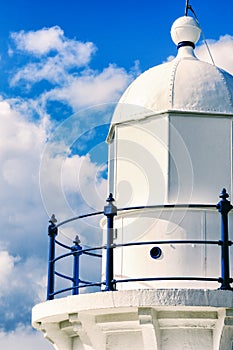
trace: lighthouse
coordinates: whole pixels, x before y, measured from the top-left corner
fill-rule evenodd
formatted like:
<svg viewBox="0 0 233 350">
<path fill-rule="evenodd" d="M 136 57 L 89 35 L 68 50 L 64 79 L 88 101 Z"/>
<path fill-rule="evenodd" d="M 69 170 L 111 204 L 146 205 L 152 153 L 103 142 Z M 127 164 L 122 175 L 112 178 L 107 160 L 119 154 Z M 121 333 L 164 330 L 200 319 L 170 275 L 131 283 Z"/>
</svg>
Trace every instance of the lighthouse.
<svg viewBox="0 0 233 350">
<path fill-rule="evenodd" d="M 32 325 L 41 331 L 57 350 L 122 350 L 130 348 L 137 350 L 229 350 L 233 348 L 233 311 L 231 233 L 232 223 L 231 206 L 228 196 L 232 197 L 232 129 L 233 107 L 233 77 L 213 64 L 200 61 L 195 54 L 195 45 L 199 39 L 201 30 L 196 20 L 188 15 L 177 19 L 171 27 L 171 36 L 178 51 L 177 56 L 171 61 L 152 68 L 140 75 L 125 91 L 115 109 L 107 138 L 109 146 L 109 197 L 102 213 L 103 247 L 82 250 L 79 240 L 75 240 L 69 254 L 74 257 L 74 273 L 72 279 L 72 295 L 56 298 L 58 293 L 54 290 L 55 265 L 57 260 L 54 249 L 61 224 L 51 219 L 49 228 L 50 246 L 48 300 L 34 307 L 32 313 Z M 102 256 L 102 275 L 99 282 L 91 283 L 80 280 L 78 265 L 82 255 L 91 251 L 92 256 Z M 102 290 L 94 293 L 78 293 L 83 286 L 97 286 Z"/>
</svg>

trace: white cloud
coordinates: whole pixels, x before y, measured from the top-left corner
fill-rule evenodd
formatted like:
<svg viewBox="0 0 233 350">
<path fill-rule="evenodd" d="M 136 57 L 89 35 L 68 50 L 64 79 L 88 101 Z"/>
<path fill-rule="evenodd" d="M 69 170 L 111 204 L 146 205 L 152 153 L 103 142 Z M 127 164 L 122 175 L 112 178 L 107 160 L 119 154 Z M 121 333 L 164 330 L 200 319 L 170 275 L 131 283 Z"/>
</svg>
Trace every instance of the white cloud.
<svg viewBox="0 0 233 350">
<path fill-rule="evenodd" d="M 1 288 L 0 306 L 3 317 L 0 328 L 5 325 L 6 329 L 13 327 L 20 322 L 28 322 L 32 305 L 45 299 L 46 290 L 47 256 L 48 247 L 47 238 L 47 229 L 48 219 L 45 208 L 47 204 L 45 199 L 44 206 L 41 197 L 39 179 L 41 159 L 46 142 L 50 130 L 46 130 L 47 124 L 42 120 L 35 122 L 27 119 L 27 114 L 23 115 L 15 110 L 7 100 L 0 100 L 0 117 L 3 125 L 0 131 L 0 158 L 1 164 L 0 183 L 2 207 L 1 212 L 1 238 L 4 249 L 0 250 L 0 281 L 5 288 Z M 92 208 L 102 208 L 105 202 L 106 192 L 106 180 L 99 176 L 100 166 L 92 162 L 89 155 L 83 156 L 71 155 L 64 132 L 59 137 L 54 139 L 53 146 L 48 154 L 48 160 L 49 166 L 44 167 L 44 175 L 40 180 L 47 183 L 46 194 L 49 201 L 49 216 L 54 210 L 59 220 L 66 219 L 78 211 L 85 212 Z M 93 244 L 100 243 L 101 235 L 95 234 L 95 238 L 91 238 L 90 233 L 99 229 L 99 216 L 96 222 L 92 224 L 92 232 L 87 224 L 80 227 L 78 232 L 82 235 L 82 243 L 90 244 L 90 238 Z M 70 240 L 68 243 L 72 245 L 72 241 L 77 233 L 76 228 L 68 227 Z M 94 274 L 93 269 L 85 268 L 86 272 Z M 72 129 L 68 127 L 65 131 L 70 135 Z M 66 205 L 70 208 L 67 214 Z M 75 131 L 75 141 L 78 136 Z M 17 305 L 14 304 L 17 297 Z"/>
<path fill-rule="evenodd" d="M 10 256 L 8 252 L 5 250 L 1 251 L 0 252 L 0 285 L 3 286 L 7 286 L 8 284 L 9 278 L 12 272 L 14 267 L 14 263 L 16 259 L 12 256 Z M 2 290 L 1 291 L 2 293 Z"/>
<path fill-rule="evenodd" d="M 17 111 L 10 105 L 10 101 L 0 100 L 0 117 L 3 125 L 0 131 L 0 157 L 1 165 L 0 182 L 2 207 L 1 212 L 1 239 L 5 248 L 0 251 L 0 270 L 2 269 L 0 280 L 5 288 L 1 288 L 0 305 L 3 317 L 0 323 L 0 328 L 5 325 L 6 329 L 13 327 L 20 322 L 28 323 L 32 305 L 45 299 L 46 290 L 47 256 L 47 224 L 48 218 L 41 197 L 39 183 L 39 176 L 41 157 L 50 130 L 46 130 L 47 124 L 42 120 L 33 122 L 28 116 Z M 106 186 L 106 180 L 98 177 L 98 166 L 92 162 L 89 156 L 70 155 L 69 147 L 63 139 L 65 134 L 55 140 L 53 151 L 49 153 L 49 162 L 52 168 L 52 173 L 45 169 L 45 177 L 49 184 L 47 195 L 51 201 L 51 208 L 57 209 L 55 205 L 59 204 L 57 179 L 59 183 L 59 189 L 63 194 L 60 211 L 55 211 L 60 221 L 66 213 L 64 209 L 64 202 L 68 202 L 68 205 L 71 209 L 68 217 L 72 216 L 72 210 L 79 208 L 87 209 L 88 204 L 95 207 L 104 205 Z M 71 231 L 71 243 L 77 232 Z M 56 163 L 63 163 L 62 170 Z M 85 231 L 86 227 L 81 229 L 81 233 Z M 87 201 L 89 194 L 91 203 Z M 90 241 L 90 237 L 82 242 Z M 27 111 L 25 105 L 22 110 Z M 69 135 L 71 130 L 67 129 Z"/>
<path fill-rule="evenodd" d="M 2 349 L 13 350 L 17 349 L 18 350 L 54 350 L 52 344 L 47 341 L 48 340 L 43 339 L 43 335 L 41 333 L 32 331 L 32 330 L 29 326 L 27 327 L 20 325 L 16 330 L 9 332 L 0 331 L 0 348 Z"/>
<path fill-rule="evenodd" d="M 134 66 L 129 73 L 125 69 L 112 64 L 100 71 L 92 70 L 89 65 L 96 50 L 95 45 L 91 42 L 83 42 L 65 37 L 64 33 L 60 27 L 56 26 L 57 27 L 47 28 L 33 32 L 22 32 L 12 34 L 12 38 L 16 47 L 16 54 L 19 49 L 28 59 L 27 63 L 20 67 L 10 80 L 11 86 L 20 86 L 29 91 L 32 86 L 42 81 L 46 81 L 50 85 L 46 87 L 46 92 L 42 93 L 40 97 L 44 107 L 48 101 L 60 101 L 68 105 L 75 110 L 81 107 L 90 105 L 117 101 L 124 90 L 139 72 L 139 63 L 137 60 Z M 30 56 L 35 54 L 36 58 L 32 60 Z"/>
<path fill-rule="evenodd" d="M 3 148 L 9 152 L 18 150 L 19 152 L 26 151 L 31 152 L 32 148 L 35 150 L 43 146 L 46 136 L 46 131 L 44 128 L 43 121 L 35 122 L 29 120 L 28 115 L 22 115 L 12 108 L 9 102 L 0 98 L 0 114 L 2 125 L 0 132 L 0 147 Z M 2 157 L 2 153 L 0 156 Z"/>
<path fill-rule="evenodd" d="M 231 74 L 233 74 L 233 36 L 228 35 L 224 35 L 219 38 L 219 40 L 207 40 L 207 43 L 214 61 L 215 65 L 227 71 Z M 200 46 L 197 46 L 196 51 L 197 56 L 201 59 L 210 63 L 211 63 L 211 59 L 206 46 L 203 42 Z"/>
<path fill-rule="evenodd" d="M 17 326 L 24 323 L 30 323 L 30 315 L 31 309 L 34 304 L 44 300 L 45 296 L 45 277 L 46 275 L 45 262 L 38 258 L 32 256 L 25 258 L 18 256 L 20 255 L 15 256 L 11 255 L 6 249 L 0 251 L 0 274 L 1 272 L 0 281 L 1 285 L 0 298 L 1 317 L 0 324 L 0 329 L 13 329 Z"/>
<path fill-rule="evenodd" d="M 18 33 L 12 33 L 11 36 L 16 47 L 16 49 L 21 51 L 25 54 L 35 55 L 37 58 L 36 63 L 35 61 L 27 63 L 21 70 L 20 68 L 11 80 L 11 85 L 15 85 L 21 82 L 32 84 L 45 80 L 53 84 L 63 84 L 69 78 L 69 70 L 82 67 L 87 66 L 96 50 L 95 45 L 91 42 L 83 42 L 66 38 L 63 31 L 60 27 L 56 26 L 55 27 L 40 29 L 42 30 L 28 32 L 22 31 Z M 14 53 L 13 49 L 11 49 L 11 55 Z"/>
<path fill-rule="evenodd" d="M 65 159 L 62 169 L 62 173 L 61 175 L 64 194 L 68 200 L 70 195 L 76 193 L 76 197 L 79 194 L 87 209 L 91 208 L 94 210 L 102 210 L 105 202 L 105 198 L 107 194 L 107 181 L 99 176 L 99 175 L 103 168 L 103 164 L 100 168 L 97 164 L 91 162 L 89 155 L 79 157 L 77 154 L 73 156 Z"/>
<path fill-rule="evenodd" d="M 85 65 L 89 63 L 92 56 L 96 49 L 95 45 L 91 42 L 83 42 L 73 39 L 69 39 L 64 35 L 64 31 L 58 26 L 48 28 L 44 28 L 37 31 L 33 31 L 25 32 L 26 31 L 15 32 L 11 34 L 11 37 L 14 42 L 16 49 L 39 57 L 42 56 L 48 56 L 52 50 L 55 57 L 59 56 L 61 61 L 67 66 L 80 66 Z M 54 62 L 56 63 L 56 59 Z"/>
<path fill-rule="evenodd" d="M 12 329 L 19 323 L 30 323 L 31 306 L 44 299 L 46 293 L 45 278 L 47 267 L 47 251 L 46 226 L 47 216 L 42 204 L 39 188 L 39 169 L 41 154 L 46 141 L 47 132 L 43 121 L 32 122 L 27 114 L 23 115 L 13 109 L 8 101 L 0 99 L 0 110 L 1 126 L 0 133 L 0 153 L 1 171 L 0 175 L 1 225 L 0 270 L 0 282 L 1 286 L 0 301 L 1 315 L 0 328 Z"/>
<path fill-rule="evenodd" d="M 46 141 L 47 133 L 44 123 L 39 121 L 37 123 L 27 120 L 27 116 L 23 116 L 10 107 L 9 102 L 1 100 L 0 103 L 0 116 L 1 120 L 0 139 L 0 151 L 1 171 L 0 178 L 1 200 L 5 202 L 4 209 L 6 215 L 11 216 L 25 210 L 26 215 L 28 202 L 38 204 L 39 200 L 39 193 L 38 189 L 40 156 Z"/>
<path fill-rule="evenodd" d="M 52 49 L 57 51 L 61 49 L 63 45 L 64 31 L 58 26 L 48 28 L 44 28 L 37 31 L 32 31 L 26 32 L 23 30 L 19 32 L 15 32 L 11 33 L 11 37 L 15 42 L 17 49 L 23 51 L 27 51 L 33 54 L 38 55 L 43 55 L 49 53 Z"/>
<path fill-rule="evenodd" d="M 44 100 L 57 100 L 68 104 L 75 110 L 81 107 L 92 106 L 98 104 L 112 102 L 116 102 L 119 98 L 122 92 L 129 84 L 132 79 L 132 75 L 126 72 L 125 70 L 114 65 L 110 65 L 101 72 L 97 72 L 89 70 L 83 75 L 76 77 L 71 77 L 68 82 L 68 83 L 61 87 L 56 88 L 43 95 Z"/>
<path fill-rule="evenodd" d="M 44 157 L 41 170 L 41 177 L 40 181 L 42 194 L 45 207 L 50 217 L 54 212 L 59 222 L 78 215 L 103 210 L 107 193 L 107 180 L 101 177 L 101 173 L 105 165 L 98 164 L 91 161 L 89 154 L 83 156 L 62 154 L 62 147 L 61 153 L 53 156 L 50 149 Z M 75 222 L 73 226 L 62 227 L 62 231 L 67 233 L 71 243 L 77 233 L 81 235 L 82 241 L 88 244 L 101 243 L 101 235 L 97 233 L 100 228 L 99 224 L 100 216 L 95 221 L 90 223 L 90 220 L 84 222 Z M 89 233 L 89 238 L 83 240 L 88 228 L 90 232 L 90 224 L 96 232 L 95 238 Z"/>
</svg>

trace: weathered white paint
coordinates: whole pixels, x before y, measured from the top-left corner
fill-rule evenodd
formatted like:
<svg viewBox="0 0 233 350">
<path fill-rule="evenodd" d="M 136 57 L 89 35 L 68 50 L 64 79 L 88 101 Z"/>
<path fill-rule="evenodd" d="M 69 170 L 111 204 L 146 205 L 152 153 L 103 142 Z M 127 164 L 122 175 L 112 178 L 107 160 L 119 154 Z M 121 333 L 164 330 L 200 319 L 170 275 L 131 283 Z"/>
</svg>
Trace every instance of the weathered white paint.
<svg viewBox="0 0 233 350">
<path fill-rule="evenodd" d="M 233 339 L 233 295 L 232 291 L 186 290 L 172 289 L 168 290 L 139 290 L 110 292 L 73 296 L 46 302 L 35 306 L 32 313 L 32 321 L 35 328 L 44 332 L 46 337 L 52 342 L 57 350 L 125 350 L 129 348 L 137 350 L 172 350 L 176 349 L 197 350 L 230 350 Z"/>
</svg>

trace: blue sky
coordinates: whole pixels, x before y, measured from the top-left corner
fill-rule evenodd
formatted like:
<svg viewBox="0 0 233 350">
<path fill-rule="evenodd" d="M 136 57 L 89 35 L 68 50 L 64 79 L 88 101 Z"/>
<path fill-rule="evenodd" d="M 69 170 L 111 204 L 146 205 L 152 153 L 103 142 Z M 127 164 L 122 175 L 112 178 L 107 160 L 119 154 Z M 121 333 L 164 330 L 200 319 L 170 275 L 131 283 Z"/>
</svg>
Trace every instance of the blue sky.
<svg viewBox="0 0 233 350">
<path fill-rule="evenodd" d="M 59 221 L 79 213 L 102 208 L 107 194 L 106 173 L 107 151 L 105 139 L 114 106 L 125 89 L 140 73 L 153 66 L 162 63 L 176 55 L 176 48 L 170 37 L 170 27 L 176 18 L 184 15 L 185 1 L 113 1 L 44 1 L 10 1 L 1 4 L 0 19 L 0 67 L 1 71 L 0 88 L 0 159 L 1 163 L 0 180 L 1 225 L 0 234 L 0 343 L 1 349 L 36 350 L 48 350 L 53 348 L 39 333 L 33 331 L 30 325 L 31 306 L 46 299 L 47 227 L 49 215 L 55 212 Z M 191 4 L 196 13 L 207 40 L 216 64 L 233 74 L 233 33 L 232 20 L 233 2 L 191 0 Z M 87 231 L 95 243 L 102 241 L 97 220 L 88 225 L 84 224 L 78 228 L 84 245 L 90 241 Z M 210 60 L 201 39 L 196 49 L 197 56 L 205 60 Z M 61 234 L 63 239 L 71 242 L 77 227 L 71 226 Z"/>
</svg>

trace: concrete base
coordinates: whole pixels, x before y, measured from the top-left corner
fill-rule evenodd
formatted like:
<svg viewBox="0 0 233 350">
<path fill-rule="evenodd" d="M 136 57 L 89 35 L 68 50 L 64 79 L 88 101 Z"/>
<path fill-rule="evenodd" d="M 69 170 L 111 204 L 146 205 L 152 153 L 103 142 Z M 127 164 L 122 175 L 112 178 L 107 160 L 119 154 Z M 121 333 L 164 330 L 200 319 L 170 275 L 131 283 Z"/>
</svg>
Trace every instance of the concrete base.
<svg viewBox="0 0 233 350">
<path fill-rule="evenodd" d="M 217 290 L 195 290 L 167 289 L 165 290 L 134 290 L 110 292 L 104 292 L 74 296 L 49 301 L 36 305 L 32 312 L 32 323 L 34 328 L 43 332 L 48 340 L 53 343 L 56 350 L 125 350 L 132 349 L 137 350 L 233 350 L 233 292 Z"/>
</svg>

